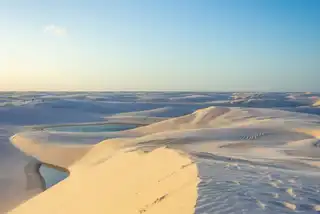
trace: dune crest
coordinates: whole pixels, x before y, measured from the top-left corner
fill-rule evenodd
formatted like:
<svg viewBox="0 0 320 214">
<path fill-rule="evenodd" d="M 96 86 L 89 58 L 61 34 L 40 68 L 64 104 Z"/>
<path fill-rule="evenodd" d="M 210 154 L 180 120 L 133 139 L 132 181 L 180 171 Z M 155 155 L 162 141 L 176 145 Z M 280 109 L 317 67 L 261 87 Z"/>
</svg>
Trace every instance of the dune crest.
<svg viewBox="0 0 320 214">
<path fill-rule="evenodd" d="M 164 148 L 160 148 L 148 153 L 118 151 L 111 157 L 107 161 L 102 159 L 94 153 L 92 155 L 88 154 L 87 159 L 91 158 L 92 162 L 91 167 L 79 167 L 71 173 L 70 177 L 32 199 L 26 202 L 10 212 L 11 214 L 44 213 L 75 213 L 82 214 L 93 213 L 97 214 L 101 213 L 135 213 L 139 214 L 144 213 L 194 213 L 194 209 L 197 197 L 197 186 L 198 182 L 197 169 L 196 165 L 186 156 L 180 154 L 176 151 Z"/>
<path fill-rule="evenodd" d="M 227 114 L 230 110 L 230 108 L 218 107 L 209 107 L 204 109 L 200 109 L 190 114 L 166 120 L 143 127 L 137 128 L 131 131 L 145 134 L 176 130 L 182 130 L 200 128 L 211 127 L 216 126 L 218 117 Z M 131 132 L 130 130 L 125 132 Z"/>
<path fill-rule="evenodd" d="M 42 162 L 66 169 L 70 167 L 74 162 L 78 160 L 92 148 L 91 146 L 83 145 L 64 145 L 46 144 L 40 143 L 25 137 L 21 134 L 16 134 L 10 138 L 12 144 L 25 153 L 36 158 L 37 159 Z"/>
</svg>

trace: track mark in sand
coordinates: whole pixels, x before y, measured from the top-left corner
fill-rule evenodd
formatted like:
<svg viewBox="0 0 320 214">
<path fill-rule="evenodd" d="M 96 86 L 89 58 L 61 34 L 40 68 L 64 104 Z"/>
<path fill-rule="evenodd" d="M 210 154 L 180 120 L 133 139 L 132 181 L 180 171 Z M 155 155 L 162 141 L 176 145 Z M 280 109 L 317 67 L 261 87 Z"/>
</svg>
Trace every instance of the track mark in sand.
<svg viewBox="0 0 320 214">
<path fill-rule="evenodd" d="M 148 209 L 154 205 L 159 203 L 163 200 L 169 195 L 167 194 L 164 195 L 158 198 L 150 204 L 146 205 L 145 208 L 140 209 L 139 212 L 141 214 L 141 213 L 145 213 Z"/>
<path fill-rule="evenodd" d="M 240 140 L 255 140 L 259 138 L 264 136 L 265 135 L 267 134 L 265 133 L 261 132 L 259 133 L 254 135 L 248 136 L 242 136 L 241 135 Z"/>
<path fill-rule="evenodd" d="M 194 162 L 190 162 L 192 163 L 186 164 L 181 166 L 181 169 L 183 169 L 194 164 Z"/>
<path fill-rule="evenodd" d="M 178 172 L 176 171 L 173 172 L 158 180 L 158 182 L 160 182 L 170 177 L 176 173 Z M 191 162 L 188 164 L 182 165 L 180 168 L 180 170 L 182 170 L 188 167 L 193 165 L 194 163 L 195 162 Z"/>
<path fill-rule="evenodd" d="M 144 209 L 140 209 L 139 212 L 140 214 L 146 212 L 148 210 Z"/>
<path fill-rule="evenodd" d="M 175 171 L 170 174 L 158 180 L 158 183 L 172 176 L 177 172 Z"/>
<path fill-rule="evenodd" d="M 156 204 L 160 202 L 167 197 L 168 194 L 166 194 L 162 196 L 161 197 L 156 199 L 152 204 L 152 205 Z"/>
</svg>

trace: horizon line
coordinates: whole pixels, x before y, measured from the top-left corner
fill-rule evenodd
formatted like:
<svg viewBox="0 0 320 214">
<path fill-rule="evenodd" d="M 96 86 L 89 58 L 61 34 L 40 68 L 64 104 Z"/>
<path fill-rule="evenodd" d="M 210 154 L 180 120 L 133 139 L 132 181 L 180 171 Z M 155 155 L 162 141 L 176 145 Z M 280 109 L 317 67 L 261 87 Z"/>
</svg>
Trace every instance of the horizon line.
<svg viewBox="0 0 320 214">
<path fill-rule="evenodd" d="M 84 93 L 91 92 L 95 92 L 99 93 L 104 92 L 169 92 L 167 93 L 174 92 L 183 92 L 187 93 L 191 92 L 206 93 L 235 93 L 239 92 L 246 93 L 320 93 L 320 90 L 319 92 L 315 91 L 273 91 L 255 90 L 251 90 L 253 91 L 245 90 L 229 90 L 231 91 L 223 90 L 215 90 L 217 91 L 212 90 L 208 91 L 202 90 L 9 90 L 5 91 L 0 89 L 0 93 L 14 93 L 19 92 L 23 93 L 38 92 L 38 93 L 45 92 L 51 92 L 58 93 L 56 92 L 63 93 L 70 93 L 79 92 L 77 93 L 86 92 Z"/>
</svg>

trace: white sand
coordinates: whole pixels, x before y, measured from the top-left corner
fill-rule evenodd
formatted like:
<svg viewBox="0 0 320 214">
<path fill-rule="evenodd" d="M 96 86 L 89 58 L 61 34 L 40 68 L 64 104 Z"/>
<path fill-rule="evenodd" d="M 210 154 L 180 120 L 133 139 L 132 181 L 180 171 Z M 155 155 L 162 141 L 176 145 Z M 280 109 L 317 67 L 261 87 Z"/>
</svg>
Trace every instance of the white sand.
<svg viewBox="0 0 320 214">
<path fill-rule="evenodd" d="M 128 213 L 194 213 L 197 199 L 197 185 L 199 181 L 199 173 L 197 167 L 188 156 L 183 153 L 163 147 L 164 145 L 199 153 L 209 153 L 251 163 L 287 164 L 288 167 L 305 167 L 306 163 L 316 167 L 320 166 L 318 161 L 308 162 L 310 157 L 319 157 L 319 152 L 315 153 L 311 143 L 319 136 L 317 121 L 307 115 L 275 110 L 259 109 L 247 109 L 220 107 L 209 107 L 184 116 L 170 119 L 136 129 L 119 132 L 123 138 L 106 140 L 96 145 L 88 147 L 74 146 L 43 145 L 19 135 L 12 138 L 13 144 L 28 154 L 35 156 L 40 160 L 61 167 L 67 168 L 70 173 L 70 177 L 13 210 L 11 213 Z M 132 151 L 132 149 L 143 148 L 144 145 L 148 146 L 161 147 L 145 154 L 142 150 Z M 296 209 L 295 204 L 284 202 L 284 206 L 290 209 Z M 307 142 L 309 146 L 302 150 L 303 142 Z M 282 184 L 269 182 L 277 187 Z M 234 183 L 241 187 L 241 182 L 235 181 Z M 241 171 L 240 166 L 236 169 Z"/>
<path fill-rule="evenodd" d="M 52 213 L 93 213 L 97 214 L 101 213 L 194 213 L 194 209 L 197 197 L 197 186 L 198 182 L 197 171 L 197 167 L 188 157 L 170 149 L 160 148 L 149 153 L 139 152 L 126 152 L 109 143 L 103 142 L 97 145 L 85 155 L 83 159 L 73 164 L 75 156 L 80 157 L 84 153 L 77 151 L 72 152 L 77 155 L 70 157 L 66 156 L 59 156 L 59 161 L 53 157 L 58 148 L 43 144 L 41 149 L 33 143 L 16 135 L 12 140 L 16 146 L 25 150 L 28 154 L 39 155 L 39 159 L 54 163 L 60 166 L 68 166 L 69 171 L 71 172 L 70 177 L 39 195 L 14 209 L 9 213 L 44 213 L 48 214 Z M 61 152 L 65 152 L 62 148 Z"/>
<path fill-rule="evenodd" d="M 153 124 L 148 126 L 142 127 L 132 130 L 126 132 L 136 132 L 146 134 L 156 133 L 175 130 L 185 130 L 199 128 L 214 127 L 217 123 L 217 118 L 229 112 L 231 108 L 226 108 L 220 107 L 222 108 L 208 107 L 210 108 L 201 109 L 194 112 L 194 113 L 179 117 L 170 119 Z"/>
<path fill-rule="evenodd" d="M 91 146 L 83 145 L 65 145 L 45 144 L 39 143 L 32 140 L 24 137 L 20 135 L 16 135 L 11 137 L 11 141 L 14 145 L 25 153 L 31 156 L 35 157 L 42 162 L 58 166 L 66 169 L 70 167 L 74 162 L 78 160 L 86 153 L 91 149 Z"/>
</svg>

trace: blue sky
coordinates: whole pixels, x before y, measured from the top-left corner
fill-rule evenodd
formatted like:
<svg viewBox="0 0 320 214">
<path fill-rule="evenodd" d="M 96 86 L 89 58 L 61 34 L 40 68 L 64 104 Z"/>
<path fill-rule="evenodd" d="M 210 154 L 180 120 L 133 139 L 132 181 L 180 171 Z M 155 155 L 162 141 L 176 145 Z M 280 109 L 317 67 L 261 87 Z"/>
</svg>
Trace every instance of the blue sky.
<svg viewBox="0 0 320 214">
<path fill-rule="evenodd" d="M 320 1 L 314 0 L 175 0 L 150 1 L 146 0 L 110 1 L 24 0 L 0 1 L 0 90 L 161 90 L 216 91 L 320 91 L 318 82 L 320 76 Z"/>
</svg>

